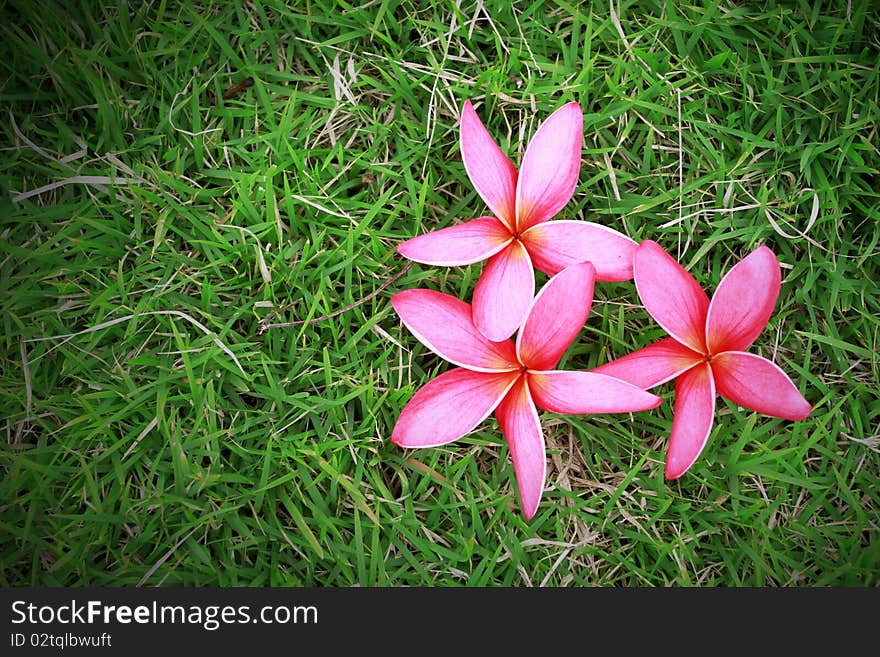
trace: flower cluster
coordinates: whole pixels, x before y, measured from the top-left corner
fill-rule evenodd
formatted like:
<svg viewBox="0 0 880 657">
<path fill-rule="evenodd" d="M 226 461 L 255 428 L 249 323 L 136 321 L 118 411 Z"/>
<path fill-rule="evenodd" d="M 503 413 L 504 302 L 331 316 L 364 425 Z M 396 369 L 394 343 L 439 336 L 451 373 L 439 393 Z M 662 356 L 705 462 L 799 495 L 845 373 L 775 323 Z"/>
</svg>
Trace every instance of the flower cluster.
<svg viewBox="0 0 880 657">
<path fill-rule="evenodd" d="M 711 302 L 694 278 L 653 240 L 638 244 L 625 235 L 595 223 L 572 220 L 551 220 L 571 199 L 578 180 L 581 159 L 583 120 L 580 105 L 569 102 L 546 119 L 529 142 L 518 171 L 488 133 L 468 100 L 461 112 L 461 154 L 468 176 L 492 214 L 404 241 L 397 249 L 403 256 L 426 265 L 459 266 L 486 261 L 469 305 L 455 297 L 426 289 L 409 289 L 393 295 L 392 305 L 404 324 L 423 345 L 456 366 L 424 385 L 404 407 L 392 432 L 392 441 L 401 447 L 419 448 L 443 445 L 470 433 L 494 412 L 510 450 L 523 511 L 528 520 L 536 514 L 545 485 L 546 461 L 544 440 L 537 408 L 562 414 L 626 413 L 655 409 L 663 400 L 646 390 L 675 379 L 674 416 L 665 466 L 665 478 L 676 479 L 689 469 L 704 448 L 713 424 L 716 394 L 762 414 L 793 420 L 805 419 L 812 409 L 786 374 L 772 362 L 747 351 L 771 317 L 781 284 L 780 265 L 770 248 L 760 247 L 732 268 L 721 281 Z M 591 307 L 595 282 L 632 280 L 647 312 L 671 336 L 587 372 L 554 369 L 585 323 Z M 552 276 L 536 295 L 534 268 Z"/>
</svg>

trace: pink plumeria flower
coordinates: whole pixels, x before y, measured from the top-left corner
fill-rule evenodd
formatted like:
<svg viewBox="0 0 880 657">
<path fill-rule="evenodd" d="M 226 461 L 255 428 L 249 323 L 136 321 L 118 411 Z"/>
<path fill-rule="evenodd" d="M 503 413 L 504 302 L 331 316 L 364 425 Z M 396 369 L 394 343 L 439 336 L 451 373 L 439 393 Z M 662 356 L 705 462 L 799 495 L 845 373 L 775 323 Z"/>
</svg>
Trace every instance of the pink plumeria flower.
<svg viewBox="0 0 880 657">
<path fill-rule="evenodd" d="M 578 180 L 581 159 L 583 120 L 581 108 L 576 102 L 567 103 L 545 120 L 528 144 L 519 173 L 491 137 L 468 100 L 464 104 L 461 115 L 461 155 L 470 180 L 494 216 L 484 216 L 408 240 L 398 246 L 398 251 L 407 258 L 424 264 L 448 266 L 464 266 L 488 259 L 473 293 L 473 313 L 475 326 L 490 340 L 499 341 L 509 338 L 521 324 L 534 294 L 534 267 L 552 276 L 571 265 L 586 261 L 594 263 L 598 281 L 624 281 L 632 278 L 632 256 L 636 243 L 625 235 L 595 223 L 573 220 L 550 221 L 571 199 Z"/>
<path fill-rule="evenodd" d="M 781 286 L 780 268 L 775 254 L 767 247 L 758 248 L 733 267 L 722 279 L 711 301 L 693 277 L 655 242 L 648 240 L 639 244 L 634 257 L 634 279 L 638 293 L 647 311 L 670 336 L 655 343 L 597 368 L 593 371 L 617 377 L 646 389 L 676 379 L 674 416 L 665 467 L 665 478 L 679 478 L 693 465 L 707 442 L 714 420 L 716 393 L 743 407 L 771 416 L 795 421 L 805 419 L 811 411 L 810 405 L 785 373 L 771 361 L 746 351 L 763 330 L 772 314 Z"/>
<path fill-rule="evenodd" d="M 491 342 L 475 328 L 470 305 L 452 296 L 425 289 L 409 289 L 392 296 L 392 305 L 406 326 L 427 347 L 457 367 L 438 376 L 417 391 L 403 409 L 392 432 L 392 441 L 400 447 L 417 448 L 441 446 L 464 436 L 479 425 L 494 411 L 509 446 L 525 518 L 530 519 L 535 515 L 544 489 L 546 473 L 545 443 L 536 407 L 559 413 L 613 413 L 645 410 L 657 407 L 662 399 L 626 382 L 601 374 L 553 369 L 584 324 L 592 302 L 595 268 L 588 262 L 567 268 L 549 280 L 532 302 L 516 341 Z"/>
</svg>

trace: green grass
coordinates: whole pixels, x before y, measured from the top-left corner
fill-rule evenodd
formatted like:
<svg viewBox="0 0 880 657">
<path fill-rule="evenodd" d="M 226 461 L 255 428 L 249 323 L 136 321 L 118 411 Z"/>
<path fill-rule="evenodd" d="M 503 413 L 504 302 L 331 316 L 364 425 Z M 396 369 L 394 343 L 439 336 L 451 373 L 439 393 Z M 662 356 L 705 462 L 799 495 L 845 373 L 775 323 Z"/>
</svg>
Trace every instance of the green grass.
<svg viewBox="0 0 880 657">
<path fill-rule="evenodd" d="M 2 10 L 2 158 L 0 166 L 0 293 L 3 329 L 0 401 L 6 439 L 0 449 L 0 584 L 5 585 L 309 585 L 638 585 L 879 585 L 880 539 L 878 348 L 880 14 L 872 2 L 663 2 L 567 3 L 454 3 L 215 2 L 192 3 L 6 3 Z M 538 123 L 563 102 L 577 100 L 585 112 L 585 148 L 579 188 L 560 216 L 597 221 L 670 249 L 710 292 L 728 268 L 758 244 L 770 245 L 783 263 L 783 284 L 775 315 L 753 349 L 783 366 L 815 408 L 800 424 L 771 419 L 720 401 L 714 434 L 691 472 L 674 483 L 663 482 L 662 466 L 672 415 L 672 385 L 662 386 L 663 407 L 633 416 L 542 416 L 548 447 L 548 487 L 535 519 L 526 523 L 519 512 L 509 455 L 494 419 L 443 449 L 404 451 L 389 443 L 390 431 L 403 405 L 422 384 L 447 367 L 405 331 L 388 303 L 394 291 L 422 285 L 470 299 L 480 266 L 444 269 L 415 265 L 388 286 L 407 264 L 393 249 L 404 239 L 484 212 L 458 154 L 457 112 L 466 97 L 515 161 Z M 640 306 L 632 283 L 601 284 L 587 326 L 560 366 L 588 369 L 663 335 Z M 250 75 L 256 83 L 233 99 L 217 102 L 224 89 Z M 126 178 L 103 186 L 75 176 Z M 60 180 L 68 183 L 28 197 L 18 196 Z M 261 330 L 263 323 L 296 322 L 294 327 Z"/>
</svg>

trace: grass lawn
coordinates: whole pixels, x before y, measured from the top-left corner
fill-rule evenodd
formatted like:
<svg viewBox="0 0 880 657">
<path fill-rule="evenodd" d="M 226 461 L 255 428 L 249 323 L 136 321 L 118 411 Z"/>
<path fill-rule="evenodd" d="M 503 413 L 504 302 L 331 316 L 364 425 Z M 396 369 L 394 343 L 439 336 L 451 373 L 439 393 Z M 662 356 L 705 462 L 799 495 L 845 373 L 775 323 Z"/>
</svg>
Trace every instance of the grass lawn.
<svg viewBox="0 0 880 657">
<path fill-rule="evenodd" d="M 5 437 L 0 453 L 0 585 L 486 586 L 807 586 L 880 584 L 880 400 L 877 393 L 880 259 L 880 9 L 871 0 L 677 3 L 654 0 L 599 2 L 301 2 L 10 2 L 1 6 L 0 300 L 3 326 L 0 407 Z M 394 250 L 402 240 L 488 212 L 467 178 L 459 152 L 458 111 L 469 97 L 489 130 L 516 163 L 538 124 L 563 103 L 576 100 L 584 110 L 584 151 L 578 188 L 559 218 L 592 220 L 667 248 L 711 294 L 724 272 L 761 243 L 773 248 L 784 270 L 774 317 L 751 350 L 781 365 L 814 407 L 809 419 L 796 423 L 765 417 L 720 399 L 710 442 L 690 472 L 672 483 L 662 478 L 675 387 L 656 388 L 665 401 L 657 410 L 630 415 L 542 416 L 548 451 L 548 486 L 534 520 L 523 520 L 508 449 L 494 418 L 460 441 L 437 449 L 403 450 L 389 442 L 394 421 L 415 391 L 449 366 L 403 328 L 388 299 L 399 290 L 424 286 L 469 300 L 482 265 L 444 269 L 409 263 Z M 628 282 L 598 284 L 593 312 L 559 368 L 587 370 L 664 336 Z"/>
</svg>

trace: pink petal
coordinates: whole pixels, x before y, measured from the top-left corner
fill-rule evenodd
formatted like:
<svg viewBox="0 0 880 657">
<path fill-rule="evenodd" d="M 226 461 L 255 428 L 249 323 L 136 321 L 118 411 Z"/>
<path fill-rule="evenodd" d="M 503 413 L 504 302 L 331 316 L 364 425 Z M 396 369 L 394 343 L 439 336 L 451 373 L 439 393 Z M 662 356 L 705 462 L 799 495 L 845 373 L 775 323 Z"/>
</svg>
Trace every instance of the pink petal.
<svg viewBox="0 0 880 657">
<path fill-rule="evenodd" d="M 676 384 L 673 424 L 666 458 L 665 473 L 666 479 L 676 479 L 685 473 L 696 460 L 704 448 L 713 424 L 715 407 L 715 390 L 712 374 L 707 363 L 686 371 L 677 379 Z"/>
<path fill-rule="evenodd" d="M 534 272 L 528 254 L 522 245 L 515 241 L 500 252 L 489 259 L 482 272 L 473 292 L 473 322 L 482 334 L 492 341 L 502 341 L 510 337 L 521 326 L 534 294 Z"/>
<path fill-rule="evenodd" d="M 516 346 L 519 361 L 531 370 L 549 370 L 555 367 L 562 355 L 583 327 L 590 310 L 594 291 L 595 270 L 591 263 L 581 263 L 567 268 L 549 280 L 536 296 L 529 310 L 522 328 L 517 337 Z"/>
<path fill-rule="evenodd" d="M 453 296 L 430 290 L 420 289 L 409 289 L 395 294 L 391 300 L 392 305 L 404 323 L 417 339 L 438 355 L 454 364 L 473 370 L 486 372 L 507 371 L 519 368 L 513 342 L 493 342 L 484 337 L 473 324 L 469 305 Z"/>
<path fill-rule="evenodd" d="M 805 419 L 811 413 L 811 406 L 798 390 L 794 383 L 780 368 L 770 361 L 757 355 L 743 352 L 724 352 L 714 357 L 711 364 L 719 394 L 739 405 L 770 416 L 796 421 Z"/>
<path fill-rule="evenodd" d="M 640 244 L 636 250 L 634 260 L 634 278 L 638 293 L 647 311 L 672 337 L 696 351 L 705 353 L 705 326 L 709 300 L 705 293 L 690 274 L 655 242 L 647 240 Z"/>
<path fill-rule="evenodd" d="M 517 180 L 517 171 L 515 167 L 494 141 L 478 117 L 470 101 L 466 100 L 462 109 L 460 125 L 460 138 L 461 154 L 467 173 L 477 192 L 495 215 L 512 230 L 515 224 L 515 199 Z"/>
<path fill-rule="evenodd" d="M 660 341 L 602 365 L 591 371 L 617 378 L 645 389 L 654 387 L 677 377 L 685 371 L 704 360 L 704 356 L 679 343 L 673 338 L 665 338 Z"/>
<path fill-rule="evenodd" d="M 492 374 L 474 372 L 461 368 L 455 368 L 438 376 L 419 389 L 403 409 L 392 431 L 392 442 L 401 447 L 433 447 L 451 442 L 474 430 L 497 407 L 519 375 L 515 373 Z"/>
<path fill-rule="evenodd" d="M 706 324 L 706 340 L 710 354 L 725 351 L 742 351 L 748 348 L 763 330 L 772 314 L 780 290 L 781 280 L 780 268 L 775 254 L 768 247 L 760 247 L 734 266 L 724 277 L 718 286 L 710 304 Z"/>
<path fill-rule="evenodd" d="M 536 513 L 543 491 L 546 475 L 546 459 L 544 439 L 536 408 L 531 398 L 525 377 L 521 377 L 496 409 L 496 416 L 509 447 L 515 471 L 521 502 L 526 519 L 531 519 Z"/>
<path fill-rule="evenodd" d="M 661 398 L 624 381 L 600 374 L 576 371 L 559 371 L 531 372 L 527 374 L 530 391 L 535 403 L 543 409 L 553 412 L 571 414 L 594 413 L 620 413 L 640 411 L 655 408 L 662 402 Z"/>
<path fill-rule="evenodd" d="M 605 282 L 630 280 L 633 276 L 632 263 L 637 243 L 621 233 L 595 223 L 571 220 L 558 220 L 534 225 L 521 235 L 521 240 L 528 250 L 534 265 L 539 270 L 552 275 L 573 264 L 589 260 L 597 270 L 597 281 Z"/>
<path fill-rule="evenodd" d="M 513 239 L 509 230 L 495 217 L 480 217 L 470 221 L 428 233 L 405 241 L 396 247 L 399 253 L 410 260 L 430 265 L 449 266 L 464 266 L 487 259 L 504 248 Z"/>
<path fill-rule="evenodd" d="M 571 101 L 559 109 L 546 119 L 533 136 L 523 158 L 516 190 L 516 228 L 520 233 L 533 225 L 550 219 L 569 202 L 577 184 L 580 167 L 583 136 L 583 118 L 580 104 Z"/>
</svg>

